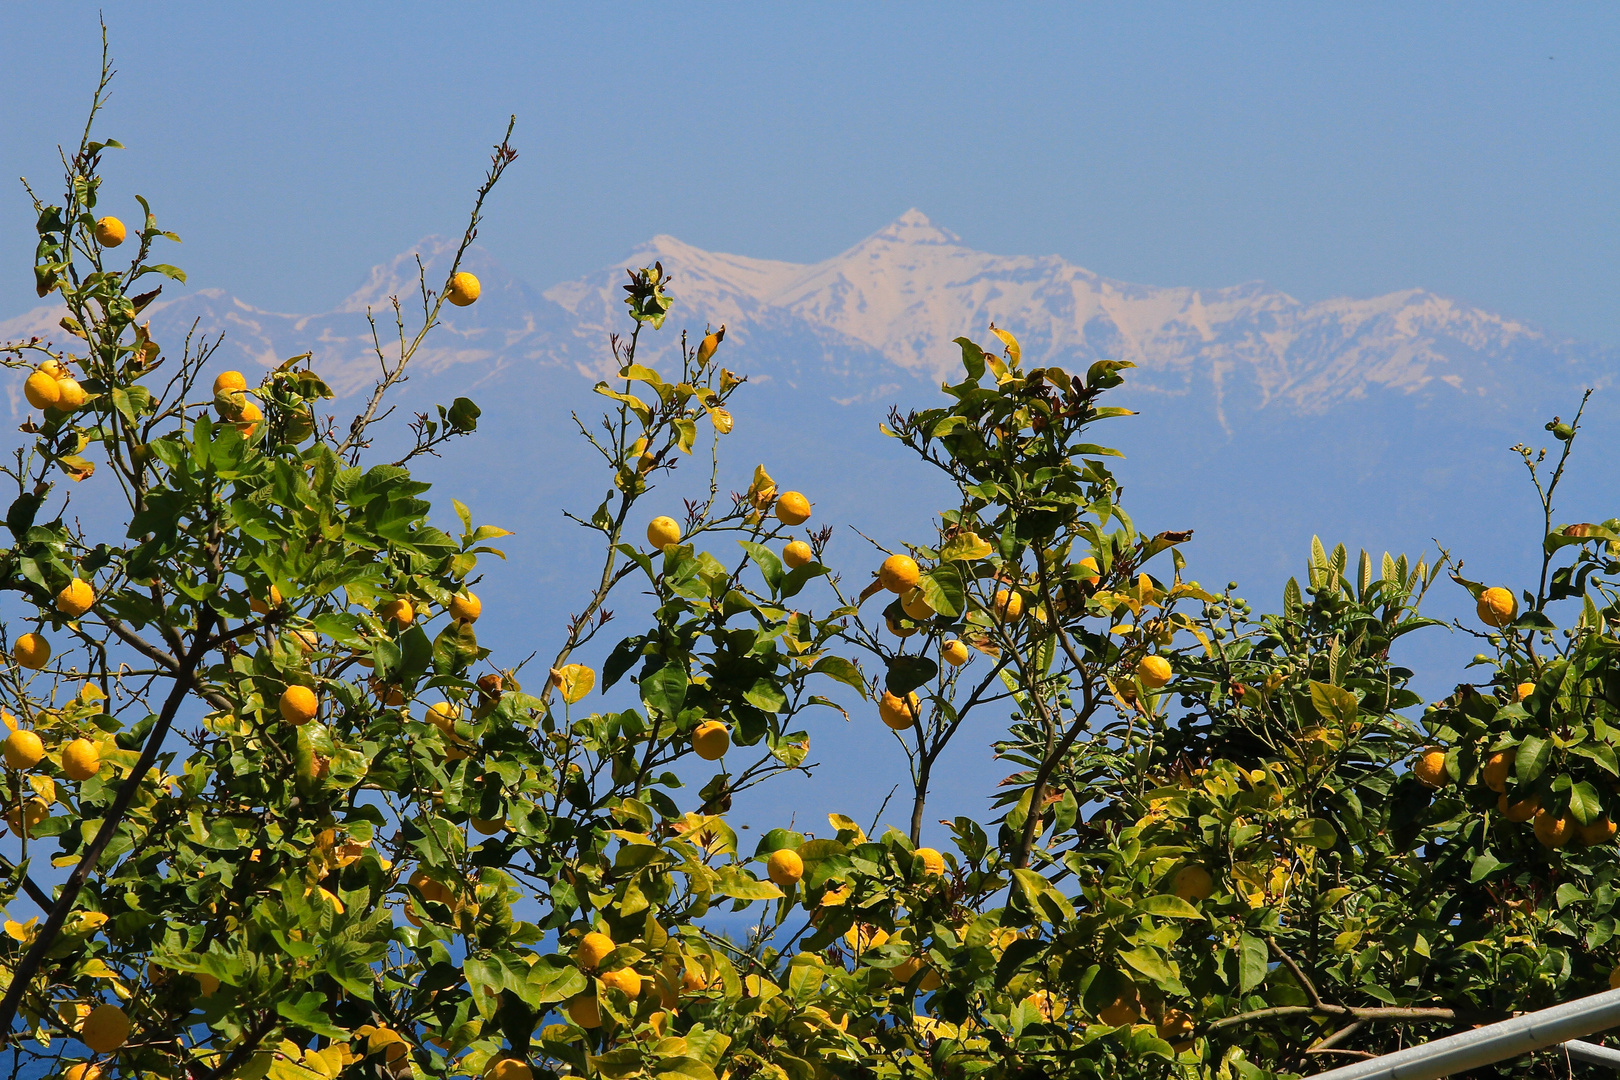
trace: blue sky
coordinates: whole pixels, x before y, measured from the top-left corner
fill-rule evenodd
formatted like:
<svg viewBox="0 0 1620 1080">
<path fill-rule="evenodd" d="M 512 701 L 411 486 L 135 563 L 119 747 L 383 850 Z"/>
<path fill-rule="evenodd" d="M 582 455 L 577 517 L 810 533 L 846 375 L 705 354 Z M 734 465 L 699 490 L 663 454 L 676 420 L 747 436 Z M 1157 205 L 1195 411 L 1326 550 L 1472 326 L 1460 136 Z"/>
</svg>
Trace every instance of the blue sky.
<svg viewBox="0 0 1620 1080">
<path fill-rule="evenodd" d="M 357 285 L 368 268 L 430 232 L 456 230 L 488 147 L 514 111 L 521 160 L 495 201 L 483 241 L 515 272 L 542 287 L 602 266 L 659 231 L 708 248 L 805 262 L 831 256 L 915 205 L 985 251 L 1062 255 L 1104 275 L 1159 285 L 1216 286 L 1260 278 L 1305 300 L 1422 286 L 1589 340 L 1620 345 L 1618 190 L 1620 8 L 1611 5 L 1367 4 L 1188 5 L 673 5 L 658 7 L 420 4 L 136 5 L 104 5 L 120 73 L 103 131 L 131 147 L 109 167 L 114 213 L 143 192 L 188 242 L 177 258 L 194 278 L 275 310 L 323 311 Z M 0 35 L 31 68 L 0 83 L 0 173 L 52 184 L 54 144 L 75 137 L 93 83 L 98 42 L 92 5 L 0 6 Z M 17 187 L 0 200 L 0 318 L 31 307 L 29 206 Z"/>
</svg>

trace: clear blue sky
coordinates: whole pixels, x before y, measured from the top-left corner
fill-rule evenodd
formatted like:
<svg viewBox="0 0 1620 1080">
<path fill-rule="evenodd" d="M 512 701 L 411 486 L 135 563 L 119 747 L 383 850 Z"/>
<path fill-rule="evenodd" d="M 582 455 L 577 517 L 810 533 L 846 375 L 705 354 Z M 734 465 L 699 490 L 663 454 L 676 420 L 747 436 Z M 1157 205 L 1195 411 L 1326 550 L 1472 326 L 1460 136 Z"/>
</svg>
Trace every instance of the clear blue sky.
<svg viewBox="0 0 1620 1080">
<path fill-rule="evenodd" d="M 203 284 L 282 311 L 326 310 L 378 262 L 430 232 L 456 230 L 488 146 L 514 111 L 521 161 L 495 202 L 484 242 L 515 272 L 542 287 L 601 266 L 658 231 L 710 248 L 806 262 L 836 253 L 915 205 L 977 247 L 1002 253 L 1059 254 L 1106 275 L 1160 285 L 1215 286 L 1260 278 L 1305 300 L 1422 286 L 1582 338 L 1620 345 L 1617 186 L 1620 133 L 1620 6 L 1588 4 L 1001 5 L 799 5 L 153 4 L 106 4 L 119 75 L 104 131 L 131 147 L 110 165 L 115 213 L 143 192 L 188 242 L 177 259 Z M 0 5 L 0 36 L 13 67 L 0 85 L 0 175 L 52 183 L 54 143 L 74 138 L 96 73 L 96 7 L 86 4 Z M 29 307 L 30 214 L 20 190 L 10 186 L 0 201 L 0 317 Z"/>
</svg>

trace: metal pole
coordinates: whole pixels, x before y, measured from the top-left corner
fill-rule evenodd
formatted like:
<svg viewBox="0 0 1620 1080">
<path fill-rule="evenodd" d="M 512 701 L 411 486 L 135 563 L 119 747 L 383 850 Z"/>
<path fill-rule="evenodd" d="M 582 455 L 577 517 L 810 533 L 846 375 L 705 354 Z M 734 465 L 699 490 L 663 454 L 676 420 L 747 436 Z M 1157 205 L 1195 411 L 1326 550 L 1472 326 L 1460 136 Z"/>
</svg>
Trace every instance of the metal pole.
<svg viewBox="0 0 1620 1080">
<path fill-rule="evenodd" d="M 1620 1050 L 1577 1040 L 1569 1040 L 1560 1045 L 1570 1057 L 1620 1070 Z"/>
<path fill-rule="evenodd" d="M 1620 990 L 1612 990 L 1381 1056 L 1318 1074 L 1312 1080 L 1434 1080 L 1528 1053 L 1620 1025 Z"/>
</svg>

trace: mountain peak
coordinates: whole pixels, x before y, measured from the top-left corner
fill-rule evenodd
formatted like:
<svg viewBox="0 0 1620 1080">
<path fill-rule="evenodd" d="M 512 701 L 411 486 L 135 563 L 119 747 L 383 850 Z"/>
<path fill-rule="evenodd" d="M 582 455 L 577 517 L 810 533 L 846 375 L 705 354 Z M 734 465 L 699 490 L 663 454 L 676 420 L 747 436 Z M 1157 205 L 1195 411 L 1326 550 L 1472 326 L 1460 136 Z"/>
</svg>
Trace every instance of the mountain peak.
<svg viewBox="0 0 1620 1080">
<path fill-rule="evenodd" d="M 886 227 L 871 236 L 868 240 L 885 240 L 914 245 L 960 245 L 960 237 L 933 224 L 929 218 L 916 208 L 911 208 Z"/>
</svg>

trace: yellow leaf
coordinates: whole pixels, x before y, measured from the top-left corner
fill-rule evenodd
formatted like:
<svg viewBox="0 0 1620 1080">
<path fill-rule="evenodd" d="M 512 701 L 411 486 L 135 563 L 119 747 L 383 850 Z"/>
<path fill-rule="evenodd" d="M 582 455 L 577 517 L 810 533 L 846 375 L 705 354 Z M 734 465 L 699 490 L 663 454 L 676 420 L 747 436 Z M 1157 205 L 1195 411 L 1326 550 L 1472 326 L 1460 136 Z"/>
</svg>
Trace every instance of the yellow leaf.
<svg viewBox="0 0 1620 1080">
<path fill-rule="evenodd" d="M 29 779 L 30 786 L 39 797 L 48 803 L 56 801 L 56 788 L 54 782 L 50 777 L 30 774 Z"/>
<path fill-rule="evenodd" d="M 570 664 L 559 669 L 554 667 L 550 672 L 551 683 L 560 691 L 565 702 L 572 704 L 579 702 L 594 688 L 596 676 L 594 670 L 586 665 Z"/>
<path fill-rule="evenodd" d="M 989 328 L 991 333 L 1002 341 L 1006 349 L 1007 356 L 1014 368 L 1018 366 L 1021 360 L 1021 350 L 1018 342 L 1012 334 L 997 327 L 992 323 Z"/>
<path fill-rule="evenodd" d="M 19 924 L 11 920 L 5 920 L 4 929 L 7 935 L 20 942 L 26 943 L 31 941 L 33 937 L 33 929 L 38 918 L 32 918 L 25 924 Z"/>
</svg>

